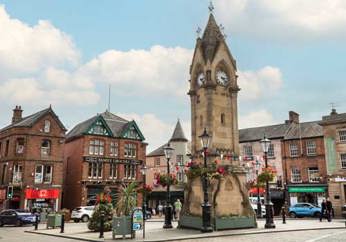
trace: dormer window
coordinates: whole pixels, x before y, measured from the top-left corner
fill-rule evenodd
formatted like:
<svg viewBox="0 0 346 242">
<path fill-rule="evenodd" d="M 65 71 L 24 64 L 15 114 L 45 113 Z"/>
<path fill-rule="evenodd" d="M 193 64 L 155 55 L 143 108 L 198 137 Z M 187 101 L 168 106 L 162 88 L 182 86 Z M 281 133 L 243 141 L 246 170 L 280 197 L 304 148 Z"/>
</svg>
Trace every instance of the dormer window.
<svg viewBox="0 0 346 242">
<path fill-rule="evenodd" d="M 51 141 L 49 140 L 43 140 L 41 144 L 41 156 L 49 156 L 51 152 Z"/>
<path fill-rule="evenodd" d="M 44 123 L 44 131 L 45 133 L 49 133 L 50 132 L 50 128 L 51 122 L 49 120 L 45 120 Z"/>
<path fill-rule="evenodd" d="M 17 138 L 16 143 L 16 154 L 23 154 L 24 152 L 24 138 Z"/>
</svg>

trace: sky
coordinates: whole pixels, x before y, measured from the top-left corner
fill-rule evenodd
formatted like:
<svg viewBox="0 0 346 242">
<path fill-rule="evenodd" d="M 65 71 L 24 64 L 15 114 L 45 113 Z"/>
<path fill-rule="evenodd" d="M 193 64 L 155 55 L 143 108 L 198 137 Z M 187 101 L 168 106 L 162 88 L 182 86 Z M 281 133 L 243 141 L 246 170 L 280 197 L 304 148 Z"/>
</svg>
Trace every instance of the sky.
<svg viewBox="0 0 346 242">
<path fill-rule="evenodd" d="M 68 129 L 72 129 L 76 124 L 106 110 L 108 103 L 108 89 L 111 85 L 110 110 L 121 117 L 136 121 L 149 144 L 148 152 L 169 140 L 178 118 L 182 123 L 186 136 L 190 138 L 190 106 L 188 92 L 189 69 L 196 40 L 197 27 L 204 29 L 209 15 L 208 0 L 91 0 L 87 1 L 81 0 L 33 0 L 29 1 L 11 0 L 0 0 L 0 128 L 10 123 L 13 107 L 21 105 L 25 116 L 52 105 L 54 110 Z M 298 112 L 302 121 L 318 120 L 329 113 L 333 102 L 338 112 L 346 112 L 345 88 L 346 60 L 346 0 L 214 0 L 214 15 L 218 23 L 224 26 L 230 50 L 237 62 L 238 83 L 241 89 L 238 100 L 240 128 L 251 127 L 281 123 L 288 118 L 288 111 L 292 110 Z"/>
</svg>

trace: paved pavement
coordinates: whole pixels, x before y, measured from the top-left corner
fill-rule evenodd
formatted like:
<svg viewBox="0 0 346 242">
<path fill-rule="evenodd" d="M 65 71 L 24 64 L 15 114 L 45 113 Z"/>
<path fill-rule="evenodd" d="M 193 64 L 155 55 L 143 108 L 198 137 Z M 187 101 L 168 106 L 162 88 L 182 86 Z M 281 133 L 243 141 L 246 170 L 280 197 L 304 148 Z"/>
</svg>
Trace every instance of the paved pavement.
<svg viewBox="0 0 346 242">
<path fill-rule="evenodd" d="M 206 234 L 202 234 L 198 231 L 194 230 L 179 229 L 175 228 L 166 230 L 162 230 L 163 220 L 154 220 L 146 223 L 146 238 L 144 241 L 173 241 L 192 242 L 237 241 L 242 242 L 263 241 L 267 240 L 281 242 L 316 242 L 322 241 L 333 242 L 346 241 L 346 230 L 344 220 L 335 220 L 330 223 L 325 221 L 321 223 L 317 220 L 313 219 L 293 219 L 287 221 L 287 224 L 282 224 L 280 220 L 276 222 L 276 229 L 263 229 L 264 225 L 264 220 L 258 221 L 259 228 L 234 230 L 218 231 Z M 98 238 L 98 233 L 88 232 L 86 223 L 67 223 L 65 226 L 65 233 L 60 235 L 60 229 L 52 229 L 46 230 L 45 225 L 41 224 L 38 231 L 34 231 L 32 226 L 22 227 L 6 227 L 0 228 L 0 242 L 36 242 L 47 241 L 52 242 L 59 241 L 63 242 L 82 241 L 111 241 L 111 232 L 105 232 L 105 240 Z M 127 241 L 143 241 L 141 232 L 137 234 L 136 239 Z M 172 223 L 176 227 L 177 223 Z"/>
</svg>

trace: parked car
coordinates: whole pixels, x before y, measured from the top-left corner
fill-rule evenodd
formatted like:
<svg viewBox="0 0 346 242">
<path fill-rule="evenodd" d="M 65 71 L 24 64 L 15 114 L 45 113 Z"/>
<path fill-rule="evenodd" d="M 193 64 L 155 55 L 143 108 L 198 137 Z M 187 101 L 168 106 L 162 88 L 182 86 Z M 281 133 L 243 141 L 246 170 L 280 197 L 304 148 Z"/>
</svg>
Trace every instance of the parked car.
<svg viewBox="0 0 346 242">
<path fill-rule="evenodd" d="M 293 218 L 298 217 L 308 217 L 306 216 L 313 217 L 319 217 L 321 213 L 321 207 L 314 205 L 310 203 L 298 203 L 290 207 L 289 208 L 289 216 Z"/>
<path fill-rule="evenodd" d="M 343 205 L 342 208 L 342 217 L 346 219 L 346 205 Z"/>
<path fill-rule="evenodd" d="M 34 215 L 27 210 L 23 210 L 17 209 L 18 210 L 10 209 L 6 209 L 8 210 L 3 210 L 0 214 L 0 226 L 7 225 L 12 225 L 21 226 L 25 224 L 33 224 L 36 220 L 36 219 L 35 215 Z"/>
<path fill-rule="evenodd" d="M 80 221 L 84 222 L 88 222 L 92 215 L 94 211 L 95 206 L 80 206 L 82 207 L 78 207 L 72 210 L 71 217 L 72 220 L 74 220 L 74 222 L 80 222 Z"/>
<path fill-rule="evenodd" d="M 266 210 L 264 205 L 262 203 L 261 208 L 261 217 L 265 217 L 266 213 Z M 257 202 L 256 204 L 254 203 L 250 203 L 252 208 L 253 208 L 254 211 L 257 216 Z"/>
</svg>

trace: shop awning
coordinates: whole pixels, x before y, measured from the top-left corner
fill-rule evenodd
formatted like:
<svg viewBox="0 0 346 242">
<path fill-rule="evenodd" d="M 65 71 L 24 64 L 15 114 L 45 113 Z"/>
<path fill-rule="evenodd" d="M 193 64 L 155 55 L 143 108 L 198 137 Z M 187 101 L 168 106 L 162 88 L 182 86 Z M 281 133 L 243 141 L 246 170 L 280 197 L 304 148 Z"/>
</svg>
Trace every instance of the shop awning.
<svg viewBox="0 0 346 242">
<path fill-rule="evenodd" d="M 249 188 L 249 193 L 252 194 L 257 194 L 257 188 L 255 187 L 250 189 Z M 265 193 L 265 189 L 260 187 L 259 190 L 259 194 L 264 194 Z"/>
<path fill-rule="evenodd" d="M 289 187 L 288 190 L 289 193 L 322 193 L 326 191 L 326 187 L 322 186 L 316 186 L 312 187 L 304 186 L 306 187 L 303 186 L 299 187 Z"/>
<path fill-rule="evenodd" d="M 61 192 L 57 189 L 30 189 L 30 188 L 25 190 L 25 198 L 28 199 L 55 199 L 59 197 L 59 192 Z"/>
</svg>

